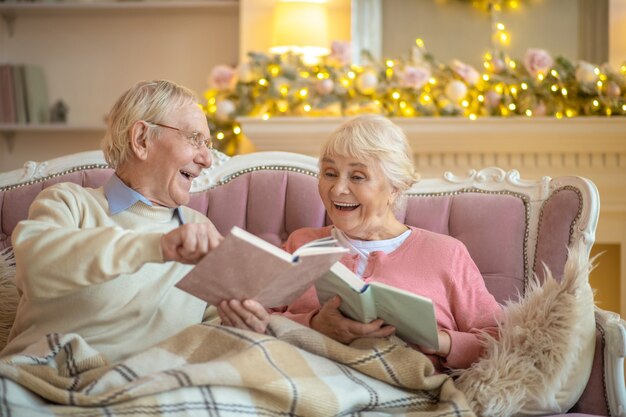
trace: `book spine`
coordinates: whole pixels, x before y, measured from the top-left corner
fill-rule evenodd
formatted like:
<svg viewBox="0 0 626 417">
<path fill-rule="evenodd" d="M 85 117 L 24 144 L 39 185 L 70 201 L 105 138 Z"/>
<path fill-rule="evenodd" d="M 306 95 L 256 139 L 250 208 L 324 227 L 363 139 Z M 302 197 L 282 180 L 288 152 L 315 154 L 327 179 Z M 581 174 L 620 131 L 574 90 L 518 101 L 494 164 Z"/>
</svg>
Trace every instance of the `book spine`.
<svg viewBox="0 0 626 417">
<path fill-rule="evenodd" d="M 372 288 L 371 286 L 367 285 L 361 292 L 359 295 L 359 299 L 361 303 L 361 307 L 364 317 L 364 322 L 368 323 L 374 320 L 378 317 L 375 300 Z"/>
<path fill-rule="evenodd" d="M 8 64 L 2 64 L 0 67 L 0 97 L 2 112 L 0 115 L 0 123 L 15 123 L 17 120 L 14 83 L 13 77 L 13 67 Z"/>
</svg>

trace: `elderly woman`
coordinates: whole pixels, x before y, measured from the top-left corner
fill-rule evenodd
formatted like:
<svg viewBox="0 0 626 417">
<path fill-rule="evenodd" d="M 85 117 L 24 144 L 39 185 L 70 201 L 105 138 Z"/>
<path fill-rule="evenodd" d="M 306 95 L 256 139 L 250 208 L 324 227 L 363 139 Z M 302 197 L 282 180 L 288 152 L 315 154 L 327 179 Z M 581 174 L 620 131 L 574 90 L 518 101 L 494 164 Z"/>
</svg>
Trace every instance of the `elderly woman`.
<svg viewBox="0 0 626 417">
<path fill-rule="evenodd" d="M 206 118 L 190 90 L 169 81 L 159 80 L 138 83 L 120 97 L 109 114 L 107 132 L 102 145 L 106 160 L 116 171 L 104 186 L 97 189 L 84 188 L 72 183 L 61 183 L 42 190 L 30 208 L 29 218 L 19 223 L 12 236 L 16 262 L 16 282 L 21 295 L 14 324 L 2 356 L 19 352 L 47 335 L 57 333 L 77 333 L 113 363 L 144 350 L 187 327 L 218 316 L 215 309 L 174 286 L 198 260 L 221 242 L 222 237 L 207 217 L 183 205 L 189 201 L 192 180 L 211 164 L 211 140 Z M 266 313 L 258 303 L 233 301 L 231 306 L 242 315 L 261 316 L 259 323 L 264 326 Z"/>
<path fill-rule="evenodd" d="M 402 130 L 386 118 L 378 116 L 361 116 L 345 123 L 332 134 L 321 151 L 318 191 L 333 225 L 317 229 L 305 228 L 293 232 L 285 244 L 286 250 L 291 251 L 312 240 L 332 235 L 351 251 L 340 261 L 367 282 L 381 282 L 433 299 L 439 332 L 439 351 L 420 349 L 430 355 L 439 372 L 449 368 L 466 368 L 482 354 L 481 331 L 496 335 L 496 320 L 501 308 L 485 287 L 482 276 L 462 243 L 451 237 L 408 226 L 397 220 L 394 211 L 402 202 L 402 195 L 417 179 L 411 159 L 411 152 Z M 359 337 L 387 337 L 396 330 L 379 319 L 365 324 L 344 317 L 339 310 L 341 300 L 337 296 L 320 307 L 313 287 L 287 309 L 283 314 L 339 341 L 349 343 Z"/>
</svg>

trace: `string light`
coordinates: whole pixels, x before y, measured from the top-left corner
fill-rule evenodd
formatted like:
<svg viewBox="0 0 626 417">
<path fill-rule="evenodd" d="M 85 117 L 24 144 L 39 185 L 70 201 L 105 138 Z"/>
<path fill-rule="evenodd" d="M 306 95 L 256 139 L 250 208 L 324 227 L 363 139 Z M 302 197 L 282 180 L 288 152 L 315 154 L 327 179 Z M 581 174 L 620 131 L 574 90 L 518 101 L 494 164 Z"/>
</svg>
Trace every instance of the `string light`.
<svg viewBox="0 0 626 417">
<path fill-rule="evenodd" d="M 379 63 L 369 61 L 363 65 L 340 64 L 325 58 L 314 64 L 304 62 L 294 55 L 265 56 L 260 53 L 250 54 L 250 70 L 248 74 L 239 72 L 239 80 L 227 89 L 211 89 L 204 93 L 205 102 L 201 107 L 206 114 L 211 132 L 215 132 L 218 149 L 237 152 L 236 140 L 243 132 L 235 117 L 242 116 L 260 117 L 263 121 L 282 116 L 345 116 L 373 112 L 396 117 L 445 116 L 462 116 L 472 120 L 485 116 L 553 116 L 558 119 L 589 115 L 626 115 L 626 62 L 622 63 L 618 72 L 592 65 L 579 74 L 579 66 L 561 58 L 548 68 L 531 69 L 512 58 L 501 48 L 511 38 L 501 21 L 492 20 L 493 50 L 484 53 L 481 72 L 464 63 L 445 64 L 438 62 L 429 54 L 427 60 L 415 59 L 425 56 L 426 50 L 403 59 L 388 58 Z M 417 37 L 415 44 L 417 48 L 424 49 L 424 41 Z"/>
</svg>

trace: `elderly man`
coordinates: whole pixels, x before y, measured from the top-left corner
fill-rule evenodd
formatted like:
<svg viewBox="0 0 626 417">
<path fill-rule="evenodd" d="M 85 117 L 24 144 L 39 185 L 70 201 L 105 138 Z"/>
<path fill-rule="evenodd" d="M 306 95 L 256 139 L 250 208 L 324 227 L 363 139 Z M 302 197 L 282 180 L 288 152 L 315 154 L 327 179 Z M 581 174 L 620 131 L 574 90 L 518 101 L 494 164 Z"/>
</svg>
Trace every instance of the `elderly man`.
<svg viewBox="0 0 626 417">
<path fill-rule="evenodd" d="M 51 337 L 55 333 L 77 333 L 112 362 L 120 361 L 175 334 L 187 326 L 211 319 L 219 320 L 217 309 L 174 287 L 199 259 L 219 244 L 223 238 L 207 217 L 183 205 L 189 202 L 192 180 L 211 164 L 211 140 L 206 118 L 191 91 L 172 82 L 158 80 L 138 83 L 120 97 L 109 114 L 107 133 L 102 144 L 105 158 L 116 172 L 102 188 L 91 189 L 70 183 L 57 184 L 42 191 L 30 208 L 29 218 L 18 225 L 12 236 L 17 268 L 16 279 L 21 296 L 14 324 L 2 356 L 19 352 L 43 337 Z M 268 313 L 255 301 L 230 300 L 227 305 L 248 321 L 228 322 L 233 326 L 263 330 L 268 320 Z"/>
</svg>

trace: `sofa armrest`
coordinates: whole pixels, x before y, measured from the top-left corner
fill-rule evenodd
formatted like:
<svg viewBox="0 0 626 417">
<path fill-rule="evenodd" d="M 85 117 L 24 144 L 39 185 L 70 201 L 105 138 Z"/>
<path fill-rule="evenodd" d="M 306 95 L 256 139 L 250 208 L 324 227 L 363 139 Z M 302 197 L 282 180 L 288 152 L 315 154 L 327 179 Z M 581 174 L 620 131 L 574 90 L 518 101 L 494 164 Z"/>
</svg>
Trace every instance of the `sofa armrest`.
<svg viewBox="0 0 626 417">
<path fill-rule="evenodd" d="M 604 347 L 604 380 L 610 415 L 614 417 L 626 417 L 626 390 L 624 376 L 624 358 L 626 355 L 626 323 L 618 314 L 600 309 L 596 309 L 596 324 L 603 332 L 605 340 Z"/>
</svg>

